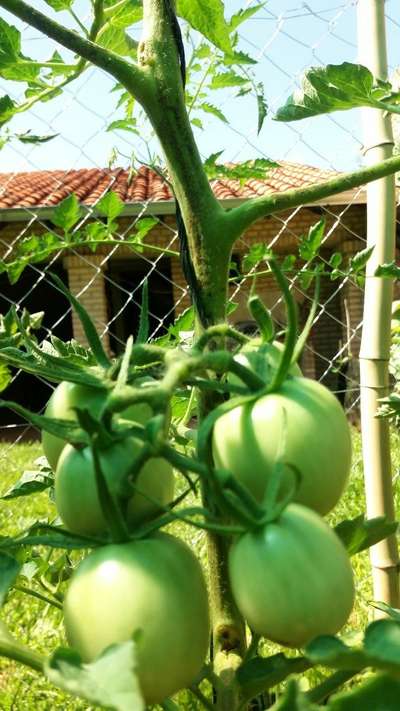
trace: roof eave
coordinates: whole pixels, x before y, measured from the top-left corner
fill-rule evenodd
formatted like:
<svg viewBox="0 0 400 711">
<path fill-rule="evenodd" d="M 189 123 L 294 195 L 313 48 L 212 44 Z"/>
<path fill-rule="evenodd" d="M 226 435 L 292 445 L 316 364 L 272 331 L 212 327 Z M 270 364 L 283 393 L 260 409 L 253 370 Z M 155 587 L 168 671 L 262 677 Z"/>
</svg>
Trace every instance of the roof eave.
<svg viewBox="0 0 400 711">
<path fill-rule="evenodd" d="M 56 206 L 40 206 L 30 208 L 26 207 L 6 208 L 0 208 L 0 223 L 11 222 L 26 222 L 33 221 L 37 219 L 45 220 L 50 219 Z M 158 200 L 144 204 L 142 203 L 126 203 L 119 217 L 154 215 L 162 216 L 175 214 L 175 204 L 174 200 Z M 338 205 L 357 204 L 366 204 L 366 190 L 356 191 L 350 190 L 323 200 L 308 203 L 304 206 Z M 219 200 L 220 205 L 225 209 L 231 209 L 239 206 L 248 201 L 248 198 L 229 198 Z M 100 215 L 95 209 L 83 204 L 82 206 L 90 213 L 94 216 Z"/>
</svg>

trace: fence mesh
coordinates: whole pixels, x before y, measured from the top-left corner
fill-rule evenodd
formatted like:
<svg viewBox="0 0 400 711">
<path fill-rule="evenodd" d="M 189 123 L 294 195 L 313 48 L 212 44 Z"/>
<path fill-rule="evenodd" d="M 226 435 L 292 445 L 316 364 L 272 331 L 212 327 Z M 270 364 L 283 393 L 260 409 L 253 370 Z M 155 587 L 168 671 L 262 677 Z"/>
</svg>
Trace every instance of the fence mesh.
<svg viewBox="0 0 400 711">
<path fill-rule="evenodd" d="M 208 113 L 202 117 L 203 129 L 195 129 L 203 157 L 224 148 L 223 160 L 234 162 L 265 156 L 283 162 L 286 186 L 303 166 L 312 166 L 319 170 L 341 170 L 359 166 L 363 155 L 359 117 L 356 111 L 288 124 L 273 123 L 271 116 L 298 84 L 302 71 L 311 65 L 356 61 L 356 1 L 320 0 L 308 3 L 272 0 L 240 28 L 240 47 L 256 59 L 255 80 L 264 84 L 270 112 L 259 136 L 253 98 L 236 99 L 237 89 L 220 91 L 215 101 L 230 121 L 224 124 Z M 159 215 L 156 199 L 135 200 L 134 213 L 120 219 L 116 237 L 122 241 L 132 234 L 143 217 L 151 213 L 158 221 L 147 241 L 159 249 L 133 253 L 122 246 L 100 249 L 95 253 L 77 248 L 55 254 L 46 263 L 29 265 L 16 285 L 11 286 L 3 274 L 0 283 L 1 311 L 13 304 L 30 312 L 46 310 L 41 337 L 47 339 L 52 332 L 63 337 L 83 337 L 78 325 L 48 274 L 56 270 L 93 315 L 108 349 L 116 353 L 137 322 L 143 281 L 149 279 L 152 337 L 160 336 L 189 303 L 187 288 L 175 253 L 179 249 L 173 210 Z M 150 162 L 157 148 L 149 126 L 144 122 L 139 135 L 117 130 L 106 130 L 116 115 L 112 80 L 94 67 L 66 88 L 64 95 L 44 104 L 36 104 L 29 113 L 17 117 L 12 130 L 59 135 L 52 142 L 38 147 L 12 140 L 2 149 L 2 196 L 7 195 L 22 171 L 56 171 L 47 173 L 47 195 L 54 204 L 77 179 L 77 196 L 97 174 L 96 200 L 86 207 L 77 229 L 90 222 L 98 202 L 108 189 L 120 190 L 121 175 L 117 168 L 129 169 Z M 319 306 L 303 357 L 303 372 L 326 383 L 341 399 L 350 415 L 356 413 L 359 395 L 357 356 L 360 340 L 363 292 L 357 281 L 348 276 L 341 280 L 323 279 Z M 366 246 L 365 193 L 361 189 L 322 205 L 306 206 L 270 217 L 236 244 L 233 256 L 239 265 L 254 244 L 265 243 L 284 255 L 291 251 L 309 226 L 324 216 L 327 224 L 321 256 L 327 261 L 336 249 L 351 257 Z M 46 213 L 37 209 L 36 173 L 21 180 L 20 210 L 1 209 L 0 246 L 5 257 L 28 235 L 55 230 Z M 26 375 L 16 372 L 9 392 L 30 406 L 43 406 L 50 393 L 48 382 L 39 384 L 34 392 Z M 245 328 L 247 319 L 245 303 L 253 271 L 262 270 L 262 262 L 253 265 L 247 278 L 232 279 L 231 298 L 238 306 L 231 319 Z M 400 41 L 400 16 L 396 0 L 386 1 L 390 74 L 396 71 L 396 50 Z M 11 443 L 1 456 L 12 456 L 12 446 L 32 432 L 19 418 L 1 415 L 0 436 Z M 35 31 L 20 24 L 27 53 L 40 59 L 54 51 L 54 46 Z M 281 300 L 269 277 L 259 278 L 258 285 L 278 324 L 285 324 Z M 312 297 L 297 274 L 290 282 L 304 321 L 307 316 Z M 15 99 L 21 98 L 21 84 L 1 81 L 2 87 Z M 228 2 L 227 12 L 262 3 L 251 0 L 244 3 Z M 126 179 L 127 186 L 138 178 L 134 170 Z M 77 174 L 83 167 L 88 173 Z"/>
</svg>

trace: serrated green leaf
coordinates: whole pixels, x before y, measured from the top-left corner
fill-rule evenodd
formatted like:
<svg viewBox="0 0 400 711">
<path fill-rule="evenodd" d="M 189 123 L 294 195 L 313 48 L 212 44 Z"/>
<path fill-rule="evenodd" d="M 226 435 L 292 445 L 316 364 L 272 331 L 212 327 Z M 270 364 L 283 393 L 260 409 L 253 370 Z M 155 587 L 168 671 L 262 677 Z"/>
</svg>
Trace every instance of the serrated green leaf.
<svg viewBox="0 0 400 711">
<path fill-rule="evenodd" d="M 362 250 L 354 255 L 351 259 L 349 265 L 350 269 L 352 273 L 357 273 L 364 269 L 368 261 L 374 250 L 374 246 L 367 248 Z"/>
<path fill-rule="evenodd" d="M 223 113 L 219 108 L 208 102 L 201 102 L 203 103 L 199 104 L 198 108 L 205 112 L 213 115 L 223 122 L 228 123 L 227 119 Z"/>
<path fill-rule="evenodd" d="M 0 362 L 0 392 L 2 392 L 7 388 L 10 383 L 12 379 L 12 377 L 11 373 L 8 368 L 4 363 Z"/>
<path fill-rule="evenodd" d="M 268 106 L 265 97 L 263 84 L 259 83 L 257 86 L 257 92 L 256 96 L 257 100 L 258 118 L 257 133 L 259 134 L 263 126 L 266 117 L 268 112 Z"/>
<path fill-rule="evenodd" d="M 159 222 L 157 218 L 150 216 L 142 218 L 135 223 L 135 233 L 133 237 L 134 240 L 141 242 L 147 235 Z"/>
<path fill-rule="evenodd" d="M 343 255 L 338 252 L 334 252 L 336 253 L 332 254 L 329 260 L 329 264 L 333 269 L 337 269 L 339 267 L 343 260 Z"/>
<path fill-rule="evenodd" d="M 51 548 L 69 550 L 78 550 L 94 548 L 105 543 L 105 539 L 98 539 L 87 536 L 82 536 L 74 534 L 65 530 L 60 527 L 41 523 L 36 523 L 25 533 L 12 537 L 0 537 L 0 549 L 4 552 L 8 552 L 13 550 L 22 546 L 35 546 L 40 545 L 47 546 Z"/>
<path fill-rule="evenodd" d="M 51 682 L 72 694 L 85 699 L 91 703 L 100 704 L 105 707 L 119 711 L 144 711 L 145 707 L 136 672 L 137 668 L 135 641 L 131 640 L 108 648 L 93 662 L 89 664 L 83 664 L 78 654 L 71 649 L 59 649 L 52 656 L 45 668 L 46 675 Z"/>
<path fill-rule="evenodd" d="M 257 179 L 264 180 L 268 171 L 272 168 L 277 167 L 277 163 L 271 160 L 265 159 L 257 159 L 231 165 L 226 165 L 216 162 L 222 153 L 222 151 L 209 155 L 204 164 L 204 168 L 209 179 L 223 178 L 234 179 L 244 182 L 250 179 Z"/>
<path fill-rule="evenodd" d="M 354 686 L 350 691 L 342 692 L 331 699 L 326 707 L 327 711 L 398 711 L 400 694 L 400 681 L 385 675 L 377 675 L 367 680 L 363 684 Z"/>
<path fill-rule="evenodd" d="M 70 231 L 80 219 L 81 215 L 81 209 L 76 195 L 73 193 L 60 202 L 55 209 L 51 218 L 51 222 L 62 229 L 66 232 Z"/>
<path fill-rule="evenodd" d="M 1 16 L 0 18 L 0 67 L 3 67 L 18 61 L 21 48 L 21 37 L 20 33 L 16 27 L 7 23 Z"/>
<path fill-rule="evenodd" d="M 139 134 L 137 127 L 137 123 L 136 119 L 132 118 L 128 118 L 126 119 L 122 119 L 116 120 L 111 123 L 107 127 L 107 132 L 114 130 L 121 130 L 128 131 L 132 133 Z"/>
<path fill-rule="evenodd" d="M 242 261 L 243 269 L 245 273 L 249 271 L 261 261 L 265 258 L 268 252 L 268 246 L 264 243 L 255 243 L 251 245 L 249 252 L 245 256 Z"/>
<path fill-rule="evenodd" d="M 279 653 L 266 658 L 256 657 L 251 659 L 238 668 L 236 675 L 236 679 L 240 686 L 242 694 L 249 699 L 253 698 L 282 682 L 291 674 L 304 672 L 312 665 L 305 657 L 287 658 L 283 653 Z"/>
<path fill-rule="evenodd" d="M 71 7 L 74 1 L 75 0 L 45 0 L 46 3 L 54 10 L 58 12 L 60 11 L 67 10 Z"/>
<path fill-rule="evenodd" d="M 13 499 L 27 496 L 44 491 L 54 485 L 54 475 L 48 470 L 42 471 L 38 470 L 36 471 L 25 471 L 18 481 L 4 494 L 0 498 L 3 500 Z"/>
<path fill-rule="evenodd" d="M 98 35 L 97 43 L 104 48 L 120 55 L 130 57 L 128 56 L 136 57 L 137 44 L 126 32 L 124 27 L 115 26 L 112 20 L 110 21 Z"/>
<path fill-rule="evenodd" d="M 314 663 L 334 669 L 361 671 L 366 668 L 370 667 L 384 671 L 397 676 L 400 674 L 400 624 L 394 620 L 382 619 L 371 623 L 366 629 L 362 646 L 350 647 L 336 637 L 326 635 L 317 638 L 307 645 L 305 652 L 306 657 Z"/>
<path fill-rule="evenodd" d="M 20 142 L 28 144 L 39 144 L 46 143 L 50 141 L 59 136 L 59 134 L 50 134 L 41 136 L 33 134 L 29 130 L 22 134 L 16 134 L 15 136 Z"/>
<path fill-rule="evenodd" d="M 7 121 L 13 116 L 16 111 L 17 107 L 15 103 L 11 99 L 8 95 L 5 95 L 0 98 L 0 125 L 4 124 Z"/>
<path fill-rule="evenodd" d="M 244 22 L 249 19 L 258 12 L 266 6 L 266 2 L 261 2 L 255 6 L 246 8 L 247 9 L 241 9 L 236 13 L 232 16 L 229 22 L 229 26 L 230 32 L 234 31 Z"/>
<path fill-rule="evenodd" d="M 225 19 L 224 14 L 224 3 L 220 0 L 207 0 L 206 4 L 203 0 L 176 0 L 177 14 L 189 23 L 193 29 L 197 30 L 213 44 L 224 52 L 229 53 L 233 51 L 232 45 L 230 39 L 230 28 Z"/>
<path fill-rule="evenodd" d="M 367 68 L 361 65 L 345 62 L 338 65 L 329 64 L 325 67 L 313 67 L 307 70 L 301 79 L 301 88 L 295 91 L 281 108 L 276 112 L 275 119 L 279 121 L 293 121 L 331 112 L 366 106 L 384 109 L 386 104 L 381 101 L 381 93 L 377 92 L 373 76 Z"/>
<path fill-rule="evenodd" d="M 190 120 L 191 124 L 202 130 L 203 130 L 203 125 L 200 119 L 196 117 Z"/>
<path fill-rule="evenodd" d="M 225 54 L 223 61 L 223 64 L 227 66 L 236 65 L 253 65 L 257 64 L 257 61 L 253 59 L 250 55 L 242 51 L 235 50 L 232 54 Z"/>
<path fill-rule="evenodd" d="M 395 261 L 383 264 L 378 266 L 375 272 L 375 276 L 383 277 L 388 278 L 400 279 L 400 266 L 396 265 Z"/>
<path fill-rule="evenodd" d="M 7 594 L 17 578 L 21 565 L 18 561 L 6 553 L 0 552 L 0 607 L 2 607 Z"/>
<path fill-rule="evenodd" d="M 210 89 L 221 89 L 231 87 L 240 87 L 248 84 L 248 79 L 241 76 L 232 70 L 228 71 L 215 73 L 209 85 Z"/>
<path fill-rule="evenodd" d="M 381 611 L 385 613 L 389 617 L 399 623 L 400 623 L 400 609 L 394 608 L 387 604 L 383 602 L 378 602 L 374 601 L 370 603 L 372 607 Z"/>
<path fill-rule="evenodd" d="M 383 516 L 370 519 L 365 519 L 364 514 L 361 514 L 353 519 L 344 521 L 338 524 L 335 528 L 335 533 L 338 535 L 350 556 L 354 555 L 372 546 L 396 532 L 399 523 L 389 521 Z"/>
<path fill-rule="evenodd" d="M 302 238 L 299 243 L 299 253 L 301 258 L 305 261 L 312 260 L 318 253 L 323 240 L 325 229 L 325 220 L 323 219 L 310 227 L 307 235 Z"/>
<path fill-rule="evenodd" d="M 96 204 L 96 210 L 97 210 L 111 221 L 118 217 L 124 209 L 124 203 L 116 193 L 111 190 L 103 196 Z"/>
<path fill-rule="evenodd" d="M 126 0 L 122 4 L 121 2 L 115 3 L 114 0 L 105 3 L 104 14 L 105 19 L 115 28 L 127 28 L 140 21 L 143 16 L 143 7 L 142 0 Z"/>
</svg>

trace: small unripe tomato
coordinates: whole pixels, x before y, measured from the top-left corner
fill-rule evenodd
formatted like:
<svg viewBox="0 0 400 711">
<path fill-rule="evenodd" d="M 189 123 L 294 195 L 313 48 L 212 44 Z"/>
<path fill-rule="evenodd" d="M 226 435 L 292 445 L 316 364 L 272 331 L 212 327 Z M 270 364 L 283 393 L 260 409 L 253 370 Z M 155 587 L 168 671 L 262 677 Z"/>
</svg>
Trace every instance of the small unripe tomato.
<svg viewBox="0 0 400 711">
<path fill-rule="evenodd" d="M 282 458 L 284 464 L 293 465 L 300 474 L 299 486 L 294 501 L 308 506 L 323 515 L 331 511 L 338 501 L 346 485 L 351 465 L 351 439 L 350 428 L 343 410 L 338 400 L 326 387 L 310 379 L 294 377 L 286 380 L 278 390 L 262 396 L 252 402 L 235 407 L 218 418 L 214 426 L 212 444 L 216 467 L 229 470 L 252 494 L 258 502 L 262 503 L 269 480 L 276 464 L 282 443 L 284 447 Z M 286 465 L 283 472 L 282 493 L 293 481 L 293 471 Z"/>
<path fill-rule="evenodd" d="M 354 600 L 354 585 L 352 569 L 346 550 L 337 536 L 317 514 L 301 505 L 291 503 L 275 522 L 266 525 L 258 531 L 246 533 L 234 543 L 229 555 L 229 570 L 232 592 L 237 605 L 252 630 L 270 640 L 289 647 L 302 647 L 317 636 L 325 634 L 336 634 L 346 622 L 352 609 Z"/>
<path fill-rule="evenodd" d="M 77 416 L 74 408 L 87 409 L 93 417 L 98 416 L 104 404 L 107 392 L 103 390 L 89 386 L 62 381 L 55 389 L 49 400 L 45 410 L 45 416 L 59 419 L 77 421 Z M 42 444 L 44 453 L 52 470 L 55 471 L 61 453 L 65 445 L 66 441 L 43 430 L 42 435 Z M 131 405 L 119 414 L 123 418 L 144 425 L 153 415 L 152 408 L 145 402 Z M 145 381 L 155 382 L 148 378 L 141 378 L 138 386 Z"/>
<path fill-rule="evenodd" d="M 109 545 L 96 549 L 79 565 L 70 582 L 64 601 L 64 619 L 68 641 L 81 655 L 85 662 L 90 662 L 110 645 L 128 640 L 137 632 L 137 674 L 146 705 L 156 704 L 192 683 L 202 667 L 208 651 L 210 626 L 207 590 L 200 564 L 188 546 L 181 541 L 167 534 L 158 533 L 148 538 L 122 544 Z"/>
<path fill-rule="evenodd" d="M 115 443 L 99 452 L 100 466 L 110 491 L 119 502 L 129 530 L 160 513 L 162 506 L 167 506 L 173 498 L 174 486 L 174 477 L 172 467 L 166 460 L 159 458 L 149 459 L 142 467 L 134 483 L 142 493 L 134 492 L 127 498 L 121 494 L 132 465 L 142 446 L 142 442 L 130 437 L 122 441 Z M 58 513 L 68 530 L 74 533 L 84 535 L 99 535 L 107 532 L 107 523 L 102 510 L 98 494 L 92 453 L 90 448 L 77 449 L 70 445 L 66 445 L 61 454 L 55 474 L 55 501 Z"/>
</svg>

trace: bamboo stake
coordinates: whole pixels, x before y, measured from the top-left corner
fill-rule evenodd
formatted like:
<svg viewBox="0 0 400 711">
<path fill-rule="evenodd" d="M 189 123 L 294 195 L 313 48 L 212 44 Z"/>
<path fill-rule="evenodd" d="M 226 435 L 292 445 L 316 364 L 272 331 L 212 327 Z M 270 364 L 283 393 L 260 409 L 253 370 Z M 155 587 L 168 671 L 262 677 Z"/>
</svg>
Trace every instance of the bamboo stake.
<svg viewBox="0 0 400 711">
<path fill-rule="evenodd" d="M 388 394 L 388 366 L 390 350 L 390 332 L 391 306 L 393 291 L 392 281 L 373 276 L 378 265 L 393 260 L 395 256 L 395 179 L 393 175 L 371 183 L 367 187 L 367 245 L 375 248 L 367 266 L 362 335 L 360 353 L 361 422 L 367 513 L 368 517 L 384 515 L 393 520 L 395 516 L 392 483 L 392 470 L 388 421 L 375 417 L 379 404 L 378 400 Z M 387 78 L 387 63 L 384 0 L 358 0 L 358 42 L 360 63 L 368 67 L 375 77 L 383 79 Z M 385 602 L 395 607 L 399 606 L 398 550 L 395 535 L 371 548 L 370 552 L 373 580 L 374 599 Z M 391 156 L 393 151 L 393 136 L 390 117 L 375 109 L 363 109 L 362 113 L 363 133 L 366 162 L 370 164 Z"/>
</svg>

